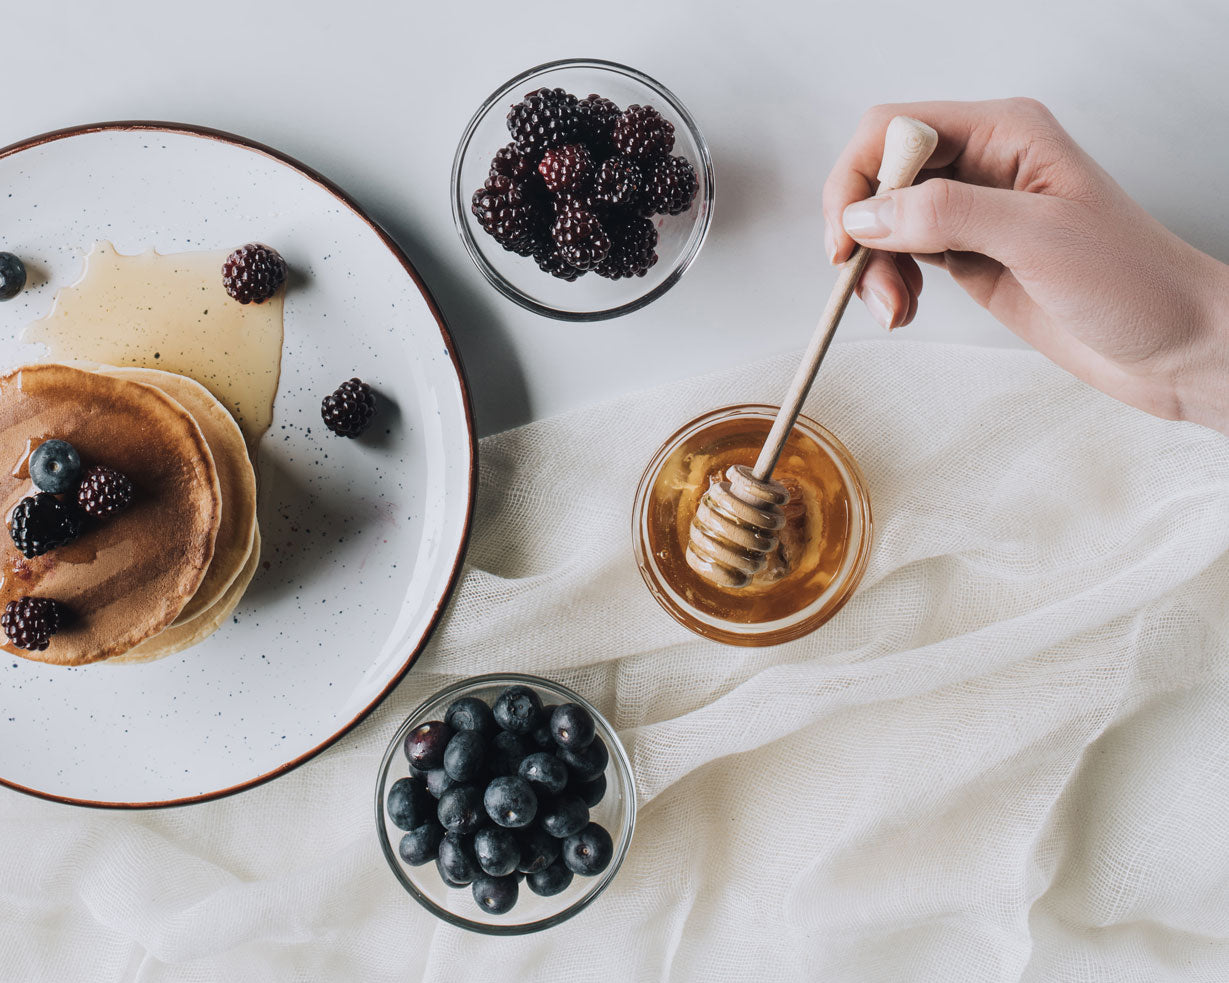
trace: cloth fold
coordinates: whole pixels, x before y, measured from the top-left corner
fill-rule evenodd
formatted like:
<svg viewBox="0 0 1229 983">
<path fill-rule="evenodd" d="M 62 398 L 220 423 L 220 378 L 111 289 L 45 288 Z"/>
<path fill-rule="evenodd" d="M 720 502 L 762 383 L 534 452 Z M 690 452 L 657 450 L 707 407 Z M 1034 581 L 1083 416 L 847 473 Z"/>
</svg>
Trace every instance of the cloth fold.
<svg viewBox="0 0 1229 983">
<path fill-rule="evenodd" d="M 445 621 L 419 663 L 372 718 L 318 758 L 275 782 L 216 803 L 135 815 L 79 810 L 0 790 L 0 974 L 11 980 L 541 980 L 1128 981 L 1229 980 L 1229 438 L 1189 425 L 1157 421 L 1093 391 L 1032 353 L 890 341 L 835 346 L 805 410 L 847 443 L 871 488 L 875 543 L 864 584 L 843 611 L 811 636 L 773 649 L 734 649 L 694 637 L 660 610 L 640 581 L 631 548 L 631 502 L 640 473 L 660 443 L 682 423 L 722 404 L 777 400 L 795 365 L 788 356 L 548 419 L 483 440 L 477 518 L 465 573 Z M 631 755 L 641 798 L 637 830 L 626 864 L 605 896 L 572 922 L 530 938 L 486 939 L 436 922 L 399 889 L 377 848 L 370 798 L 380 755 L 400 719 L 431 691 L 462 676 L 501 669 L 544 674 L 586 694 L 613 720 Z"/>
</svg>

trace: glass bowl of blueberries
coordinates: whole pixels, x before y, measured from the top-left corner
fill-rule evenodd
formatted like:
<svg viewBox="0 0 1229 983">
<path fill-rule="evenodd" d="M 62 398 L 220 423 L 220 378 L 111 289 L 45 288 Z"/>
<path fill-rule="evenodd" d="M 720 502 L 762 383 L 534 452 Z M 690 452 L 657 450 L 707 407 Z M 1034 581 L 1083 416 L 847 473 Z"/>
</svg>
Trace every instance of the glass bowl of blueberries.
<svg viewBox="0 0 1229 983">
<path fill-rule="evenodd" d="M 510 79 L 484 102 L 467 125 L 454 158 L 451 185 L 453 218 L 466 250 L 485 278 L 509 299 L 544 316 L 573 321 L 597 321 L 638 310 L 663 294 L 681 278 L 696 257 L 706 237 L 713 216 L 715 184 L 709 150 L 691 114 L 668 88 L 635 69 L 601 60 L 561 60 L 539 66 Z"/>
<path fill-rule="evenodd" d="M 379 838 L 390 867 L 407 891 L 430 912 L 453 925 L 485 934 L 514 935 L 535 932 L 561 923 L 590 905 L 614 879 L 632 840 L 637 805 L 630 761 L 613 728 L 587 700 L 559 684 L 528 675 L 502 674 L 471 677 L 434 694 L 407 718 L 392 739 L 380 766 L 375 805 Z"/>
</svg>

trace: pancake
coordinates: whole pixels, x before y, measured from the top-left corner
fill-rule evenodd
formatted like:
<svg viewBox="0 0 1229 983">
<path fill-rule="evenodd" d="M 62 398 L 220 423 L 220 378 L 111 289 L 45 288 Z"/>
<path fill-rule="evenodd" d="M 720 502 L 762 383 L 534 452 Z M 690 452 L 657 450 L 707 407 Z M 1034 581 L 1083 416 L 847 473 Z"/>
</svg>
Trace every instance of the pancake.
<svg viewBox="0 0 1229 983">
<path fill-rule="evenodd" d="M 124 367 L 100 369 L 105 374 L 154 386 L 162 390 L 186 409 L 198 424 L 209 446 L 218 475 L 221 491 L 221 518 L 215 542 L 213 558 L 202 584 L 172 624 L 183 625 L 204 613 L 223 597 L 231 583 L 243 568 L 251 551 L 256 523 L 256 479 L 242 432 L 231 414 L 203 385 L 183 375 L 148 368 Z"/>
<path fill-rule="evenodd" d="M 184 624 L 173 625 L 161 633 L 142 642 L 127 652 L 107 660 L 107 664 L 125 664 L 150 662 L 181 651 L 197 644 L 212 634 L 230 617 L 242 598 L 254 575 L 260 560 L 260 535 L 257 527 L 252 543 L 248 560 L 220 599 L 207 610 Z"/>
<path fill-rule="evenodd" d="M 31 449 L 52 436 L 68 440 L 77 448 L 84 465 L 105 464 L 126 474 L 137 488 L 134 503 L 110 520 L 90 521 L 77 541 L 27 561 L 7 536 L 0 536 L 0 606 L 25 594 L 54 598 L 68 607 L 68 621 L 43 652 L 18 650 L 0 636 L 4 650 L 27 659 L 62 665 L 83 665 L 116 656 L 168 627 L 202 583 L 212 559 L 221 512 L 220 488 L 209 445 L 190 413 L 158 388 L 54 363 L 25 366 L 0 377 L 0 466 L 0 497 L 6 518 L 19 500 L 33 491 L 24 465 Z"/>
</svg>

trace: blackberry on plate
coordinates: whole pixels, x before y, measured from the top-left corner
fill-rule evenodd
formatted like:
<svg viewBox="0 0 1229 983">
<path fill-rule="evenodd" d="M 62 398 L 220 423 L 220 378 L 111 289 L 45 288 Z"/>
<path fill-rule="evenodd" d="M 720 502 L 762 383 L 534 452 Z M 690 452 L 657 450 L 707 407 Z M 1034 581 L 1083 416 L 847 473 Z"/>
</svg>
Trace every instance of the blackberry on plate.
<svg viewBox="0 0 1229 983">
<path fill-rule="evenodd" d="M 580 127 L 581 135 L 595 156 L 601 159 L 607 156 L 613 151 L 612 136 L 613 125 L 621 114 L 621 110 L 613 101 L 596 94 L 591 94 L 578 102 L 577 109 L 581 122 Z"/>
<path fill-rule="evenodd" d="M 674 147 L 674 125 L 666 120 L 652 106 L 631 105 L 615 120 L 612 130 L 612 142 L 618 153 L 636 158 L 645 159 L 669 153 Z"/>
<path fill-rule="evenodd" d="M 540 88 L 527 94 L 522 101 L 512 106 L 507 116 L 507 126 L 517 148 L 525 153 L 539 152 L 571 142 L 579 133 L 581 118 L 577 108 L 578 99 L 561 88 Z"/>
<path fill-rule="evenodd" d="M 249 243 L 233 251 L 224 262 L 222 270 L 224 287 L 231 297 L 242 304 L 262 303 L 273 297 L 287 277 L 287 265 L 276 249 L 260 243 Z"/>
<path fill-rule="evenodd" d="M 16 547 L 29 559 L 66 545 L 77 539 L 81 532 L 82 515 L 75 505 L 61 501 L 49 493 L 39 492 L 20 501 L 12 511 L 9 526 L 10 535 Z"/>
<path fill-rule="evenodd" d="M 599 276 L 615 280 L 627 277 L 643 277 L 658 260 L 656 249 L 658 233 L 652 222 L 646 218 L 631 216 L 610 224 L 611 248 L 605 259 L 594 268 Z"/>
<path fill-rule="evenodd" d="M 519 184 L 525 181 L 535 173 L 537 168 L 537 159 L 535 155 L 521 152 L 514 143 L 510 143 L 497 151 L 492 159 L 489 173 L 490 177 L 504 176 Z"/>
<path fill-rule="evenodd" d="M 644 178 L 641 169 L 632 158 L 615 155 L 602 162 L 593 180 L 593 198 L 610 206 L 623 207 L 634 205 L 639 198 Z"/>
<path fill-rule="evenodd" d="M 534 252 L 533 257 L 539 268 L 543 271 L 555 277 L 571 283 L 587 272 L 572 266 L 563 256 L 559 247 L 552 241 L 541 246 Z"/>
<path fill-rule="evenodd" d="M 562 197 L 555 202 L 555 221 L 551 228 L 551 234 L 564 260 L 578 269 L 587 270 L 596 266 L 605 259 L 611 249 L 611 241 L 595 214 L 574 198 Z"/>
<path fill-rule="evenodd" d="M 326 427 L 335 434 L 351 438 L 360 436 L 370 424 L 376 410 L 376 397 L 370 386 L 357 378 L 351 378 L 322 400 L 321 415 Z"/>
<path fill-rule="evenodd" d="M 60 629 L 63 618 L 63 607 L 57 602 L 49 598 L 24 596 L 16 600 L 9 601 L 0 617 L 0 624 L 10 642 L 16 647 L 24 650 L 41 651 L 47 649 L 51 637 Z"/>
<path fill-rule="evenodd" d="M 483 187 L 474 193 L 471 200 L 471 211 L 485 232 L 507 250 L 527 256 L 545 239 L 544 230 L 548 220 L 547 211 L 534 195 L 527 193 L 526 184 L 519 184 L 509 177 L 498 175 L 486 180 Z"/>
<path fill-rule="evenodd" d="M 663 214 L 676 215 L 686 211 L 690 208 L 698 189 L 697 175 L 691 163 L 685 157 L 671 156 L 655 160 L 648 169 L 640 202 L 641 214 Z"/>
<path fill-rule="evenodd" d="M 537 169 L 547 189 L 552 192 L 578 190 L 584 186 L 589 177 L 593 167 L 593 158 L 590 152 L 585 146 L 576 143 L 544 151 Z"/>
<path fill-rule="evenodd" d="M 17 256 L 8 252 L 0 252 L 0 301 L 6 301 L 15 298 L 25 286 L 27 274 L 24 264 Z"/>
<path fill-rule="evenodd" d="M 104 519 L 112 517 L 130 505 L 134 495 L 133 484 L 127 476 L 116 470 L 103 465 L 95 465 L 85 470 L 77 494 L 77 504 L 82 511 L 93 518 Z"/>
<path fill-rule="evenodd" d="M 68 494 L 79 484 L 81 476 L 81 462 L 77 450 L 65 440 L 52 439 L 42 442 L 29 457 L 28 468 L 31 481 L 38 490 L 54 494 Z"/>
</svg>

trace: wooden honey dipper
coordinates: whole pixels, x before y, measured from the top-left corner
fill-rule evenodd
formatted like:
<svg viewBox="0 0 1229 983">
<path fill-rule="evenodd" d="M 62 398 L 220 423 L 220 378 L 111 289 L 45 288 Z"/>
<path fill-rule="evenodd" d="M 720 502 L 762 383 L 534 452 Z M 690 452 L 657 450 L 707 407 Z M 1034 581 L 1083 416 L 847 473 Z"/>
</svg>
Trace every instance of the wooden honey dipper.
<svg viewBox="0 0 1229 983">
<path fill-rule="evenodd" d="M 713 483 L 703 496 L 691 525 L 685 561 L 700 577 L 719 587 L 744 588 L 766 564 L 767 556 L 777 545 L 777 532 L 786 524 L 783 508 L 791 496 L 783 484 L 770 478 L 872 250 L 860 244 L 842 269 L 805 354 L 753 467 L 735 465 L 726 470 L 725 480 Z M 899 115 L 891 120 L 887 129 L 881 166 L 877 175 L 879 193 L 909 186 L 935 149 L 939 137 L 933 128 L 915 119 Z"/>
</svg>

